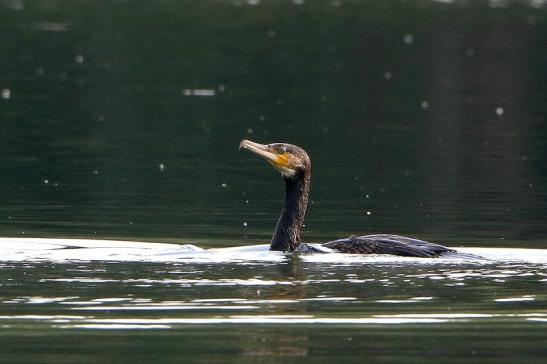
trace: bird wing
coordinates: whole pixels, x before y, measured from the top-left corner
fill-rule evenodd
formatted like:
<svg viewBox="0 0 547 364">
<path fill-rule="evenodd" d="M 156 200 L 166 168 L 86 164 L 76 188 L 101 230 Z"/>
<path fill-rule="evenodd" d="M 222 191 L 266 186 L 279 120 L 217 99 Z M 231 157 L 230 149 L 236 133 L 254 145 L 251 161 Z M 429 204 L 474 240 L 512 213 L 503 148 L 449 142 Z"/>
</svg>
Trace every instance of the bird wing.
<svg viewBox="0 0 547 364">
<path fill-rule="evenodd" d="M 455 252 L 455 250 L 436 244 L 421 240 L 396 235 L 380 234 L 375 235 L 356 236 L 332 241 L 322 244 L 326 247 L 343 253 L 362 254 L 388 254 L 401 256 L 424 257 L 436 257 L 443 253 L 451 252 Z"/>
</svg>

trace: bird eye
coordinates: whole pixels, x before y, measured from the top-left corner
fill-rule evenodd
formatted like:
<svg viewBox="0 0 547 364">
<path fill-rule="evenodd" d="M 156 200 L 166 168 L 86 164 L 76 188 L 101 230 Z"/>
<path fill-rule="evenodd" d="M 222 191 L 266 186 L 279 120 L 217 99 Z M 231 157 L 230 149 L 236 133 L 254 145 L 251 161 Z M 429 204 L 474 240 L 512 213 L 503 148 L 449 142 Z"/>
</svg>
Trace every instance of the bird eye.
<svg viewBox="0 0 547 364">
<path fill-rule="evenodd" d="M 278 152 L 281 154 L 287 153 L 285 152 L 287 151 L 285 147 L 281 146 L 282 147 L 278 147 Z"/>
</svg>

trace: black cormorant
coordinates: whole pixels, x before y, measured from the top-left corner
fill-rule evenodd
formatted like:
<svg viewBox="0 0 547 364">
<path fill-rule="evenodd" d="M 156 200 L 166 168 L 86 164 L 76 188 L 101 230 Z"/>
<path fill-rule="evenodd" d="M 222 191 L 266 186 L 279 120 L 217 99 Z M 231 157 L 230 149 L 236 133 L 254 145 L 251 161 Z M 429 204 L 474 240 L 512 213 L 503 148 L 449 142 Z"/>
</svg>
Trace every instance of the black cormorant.
<svg viewBox="0 0 547 364">
<path fill-rule="evenodd" d="M 281 173 L 285 181 L 286 189 L 283 207 L 271 241 L 270 250 L 279 251 L 296 251 L 309 252 L 318 251 L 313 247 L 302 243 L 300 236 L 300 228 L 303 223 L 308 201 L 311 176 L 311 161 L 306 152 L 298 146 L 284 143 L 276 143 L 264 145 L 243 139 L 238 147 L 246 149 L 262 157 Z M 355 236 L 327 242 L 320 246 L 344 253 L 367 254 L 388 254 L 402 256 L 427 257 L 437 257 L 445 253 L 455 253 L 455 250 L 436 244 L 403 236 L 384 234 Z"/>
</svg>

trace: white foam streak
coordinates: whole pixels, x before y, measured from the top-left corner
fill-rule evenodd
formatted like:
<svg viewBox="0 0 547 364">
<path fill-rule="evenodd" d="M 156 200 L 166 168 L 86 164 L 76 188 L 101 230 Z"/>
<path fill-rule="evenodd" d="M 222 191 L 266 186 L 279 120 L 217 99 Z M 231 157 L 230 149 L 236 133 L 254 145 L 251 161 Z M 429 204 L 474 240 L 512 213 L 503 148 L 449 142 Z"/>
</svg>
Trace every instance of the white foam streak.
<svg viewBox="0 0 547 364">
<path fill-rule="evenodd" d="M 451 322 L 465 322 L 476 320 L 503 318 L 510 318 L 536 322 L 547 322 L 547 314 L 543 313 L 509 314 L 479 313 L 428 313 L 423 314 L 409 314 L 375 315 L 368 317 L 316 317 L 312 315 L 240 315 L 184 318 L 176 317 L 152 318 L 98 318 L 91 316 L 61 315 L 26 315 L 0 316 L 0 320 L 22 320 L 51 322 L 55 328 L 69 329 L 76 328 L 99 329 L 169 329 L 176 325 L 200 325 L 223 324 L 286 324 L 352 325 L 384 325 L 407 324 L 431 324 Z"/>
<path fill-rule="evenodd" d="M 535 296 L 533 295 L 524 295 L 526 296 L 516 297 L 512 297 L 495 299 L 494 301 L 497 302 L 518 302 L 529 301 L 533 301 L 535 300 Z"/>
<path fill-rule="evenodd" d="M 197 305 L 191 306 L 193 305 L 133 305 L 129 306 L 94 306 L 74 307 L 70 309 L 74 310 L 95 311 L 148 311 L 159 310 L 163 311 L 168 310 L 249 310 L 258 309 L 258 306 L 244 305 L 225 306 L 217 305 L 213 306 Z"/>
<path fill-rule="evenodd" d="M 57 262 L 78 261 L 162 262 L 217 263 L 261 264 L 286 262 L 291 254 L 269 251 L 269 245 L 258 245 L 206 250 L 191 244 L 182 245 L 157 243 L 105 240 L 66 239 L 11 238 L 0 238 L 0 261 L 53 261 Z M 528 263 L 547 264 L 547 249 L 481 248 L 457 248 L 460 252 L 486 257 L 484 259 L 462 256 L 449 256 L 432 259 L 383 255 L 365 255 L 336 253 L 299 255 L 302 261 L 312 263 L 326 263 L 339 265 L 368 264 L 418 264 L 422 265 L 463 264 L 485 265 L 497 262 L 512 263 Z M 512 272 L 498 272 L 498 279 L 513 275 Z M 446 279 L 442 276 L 429 276 L 429 279 Z"/>
</svg>

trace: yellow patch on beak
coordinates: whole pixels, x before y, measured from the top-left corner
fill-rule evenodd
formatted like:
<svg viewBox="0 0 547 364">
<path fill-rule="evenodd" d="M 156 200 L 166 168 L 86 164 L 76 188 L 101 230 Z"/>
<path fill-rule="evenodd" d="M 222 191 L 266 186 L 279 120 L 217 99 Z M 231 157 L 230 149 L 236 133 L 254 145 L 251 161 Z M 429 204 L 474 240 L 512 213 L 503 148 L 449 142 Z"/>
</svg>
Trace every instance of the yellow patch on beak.
<svg viewBox="0 0 547 364">
<path fill-rule="evenodd" d="M 269 162 L 275 167 L 280 168 L 284 168 L 288 165 L 289 157 L 288 153 L 286 151 L 285 153 L 276 155 L 275 159 L 270 161 L 269 159 Z"/>
</svg>

